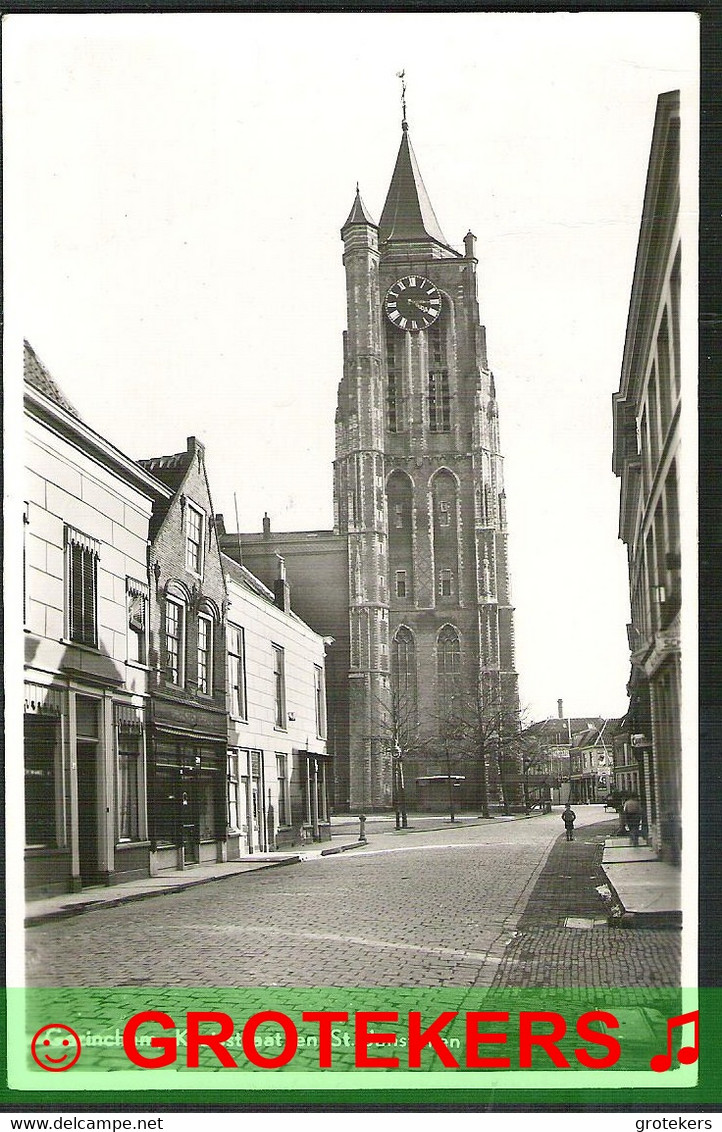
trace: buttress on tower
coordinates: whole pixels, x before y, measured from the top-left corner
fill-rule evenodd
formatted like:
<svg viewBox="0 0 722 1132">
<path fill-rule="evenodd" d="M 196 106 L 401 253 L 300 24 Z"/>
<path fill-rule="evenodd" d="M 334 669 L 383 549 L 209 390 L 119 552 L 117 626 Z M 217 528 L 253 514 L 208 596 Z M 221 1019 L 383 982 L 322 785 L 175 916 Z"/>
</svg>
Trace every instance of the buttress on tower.
<svg viewBox="0 0 722 1132">
<path fill-rule="evenodd" d="M 477 294 L 475 236 L 466 234 L 463 254 L 447 244 L 426 193 L 404 119 L 397 161 L 379 223 L 374 223 L 358 192 L 342 231 L 347 297 L 343 376 L 338 391 L 334 472 L 334 529 L 347 543 L 350 649 L 348 730 L 350 808 L 386 808 L 392 803 L 393 757 L 403 754 L 407 781 L 413 792 L 414 772 L 430 779 L 448 774 L 448 735 L 465 697 L 473 698 L 480 688 L 491 711 L 502 702 L 507 713 L 519 715 L 507 549 L 507 518 L 494 377 L 489 368 Z"/>
</svg>

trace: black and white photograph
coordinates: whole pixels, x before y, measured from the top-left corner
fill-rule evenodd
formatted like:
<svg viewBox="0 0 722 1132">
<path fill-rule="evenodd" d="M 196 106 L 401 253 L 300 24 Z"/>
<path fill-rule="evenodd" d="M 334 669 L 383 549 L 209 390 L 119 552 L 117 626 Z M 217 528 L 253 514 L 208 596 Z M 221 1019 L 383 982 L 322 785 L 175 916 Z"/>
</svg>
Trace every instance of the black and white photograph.
<svg viewBox="0 0 722 1132">
<path fill-rule="evenodd" d="M 261 1088 L 334 1088 L 429 1088 L 510 1089 L 536 1071 L 541 1088 L 583 1088 L 604 1070 L 606 1087 L 694 1086 L 700 1043 L 697 1001 L 697 682 L 696 450 L 699 19 L 693 12 L 240 12 L 11 14 L 3 19 L 5 490 L 5 660 L 8 829 L 8 986 L 36 993 L 27 1048 L 16 1052 L 18 1089 L 72 1090 L 168 1088 Z M 81 991 L 136 1010 L 103 1046 L 101 1017 L 37 1013 L 38 1001 Z M 162 1026 L 185 991 L 222 1028 L 171 1047 Z M 250 994 L 243 1019 L 224 1006 L 223 991 Z"/>
</svg>

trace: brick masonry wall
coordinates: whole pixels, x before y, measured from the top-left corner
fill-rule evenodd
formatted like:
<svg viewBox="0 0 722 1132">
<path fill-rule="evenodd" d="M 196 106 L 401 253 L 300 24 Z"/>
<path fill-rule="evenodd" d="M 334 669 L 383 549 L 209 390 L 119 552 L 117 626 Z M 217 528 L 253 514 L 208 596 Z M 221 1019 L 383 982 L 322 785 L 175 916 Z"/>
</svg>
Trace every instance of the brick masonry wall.
<svg viewBox="0 0 722 1132">
<path fill-rule="evenodd" d="M 155 722 L 194 728 L 197 732 L 226 739 L 226 666 L 225 634 L 223 625 L 226 591 L 219 546 L 213 523 L 213 509 L 205 473 L 203 446 L 194 442 L 191 462 L 181 487 L 172 500 L 151 548 L 150 661 L 153 672 L 153 709 Z M 167 589 L 171 583 L 181 584 L 189 596 L 185 617 L 185 679 L 182 687 L 175 686 L 164 678 L 164 624 Z M 211 696 L 198 692 L 198 613 L 202 607 L 213 611 L 213 633 L 214 639 Z M 204 514 L 204 556 L 202 577 L 186 567 L 186 541 L 185 514 L 188 504 L 194 504 Z"/>
</svg>

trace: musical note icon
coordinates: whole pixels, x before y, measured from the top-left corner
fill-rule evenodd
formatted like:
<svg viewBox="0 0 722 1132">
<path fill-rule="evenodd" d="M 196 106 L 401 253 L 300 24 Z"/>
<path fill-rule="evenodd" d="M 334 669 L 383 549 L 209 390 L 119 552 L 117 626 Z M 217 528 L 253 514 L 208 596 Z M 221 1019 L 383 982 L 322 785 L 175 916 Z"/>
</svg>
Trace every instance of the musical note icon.
<svg viewBox="0 0 722 1132">
<path fill-rule="evenodd" d="M 694 1022 L 694 1044 L 681 1047 L 676 1055 L 678 1062 L 682 1064 L 691 1064 L 698 1060 L 699 1054 L 699 1011 L 694 1011 L 671 1018 L 667 1021 L 667 1053 L 654 1055 L 650 1062 L 650 1068 L 657 1072 L 662 1072 L 670 1069 L 672 1061 L 672 1033 L 675 1028 Z"/>
</svg>

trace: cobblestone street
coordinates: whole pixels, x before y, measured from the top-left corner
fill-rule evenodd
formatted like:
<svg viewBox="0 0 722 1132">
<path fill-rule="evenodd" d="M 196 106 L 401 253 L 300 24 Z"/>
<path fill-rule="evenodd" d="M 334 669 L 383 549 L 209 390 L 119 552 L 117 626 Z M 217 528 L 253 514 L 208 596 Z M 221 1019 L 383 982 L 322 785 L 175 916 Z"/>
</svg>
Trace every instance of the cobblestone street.
<svg viewBox="0 0 722 1132">
<path fill-rule="evenodd" d="M 681 933 L 678 927 L 609 927 L 606 921 L 606 909 L 597 891 L 598 886 L 606 886 L 606 878 L 600 866 L 600 842 L 609 831 L 607 823 L 579 829 L 572 844 L 560 839 L 555 843 L 519 921 L 515 935 L 498 969 L 494 984 L 498 988 L 522 988 L 541 987 L 562 989 L 592 987 L 632 988 L 635 1002 L 643 999 L 639 988 L 671 988 L 679 985 L 680 973 Z M 570 928 L 568 921 L 579 926 Z"/>
<path fill-rule="evenodd" d="M 368 846 L 330 857 L 313 857 L 298 864 L 251 873 L 170 895 L 100 910 L 30 928 L 27 933 L 27 979 L 34 986 L 167 987 L 384 987 L 670 986 L 678 981 L 680 931 L 613 929 L 603 924 L 586 931 L 563 926 L 566 916 L 605 917 L 606 911 L 594 887 L 604 878 L 599 868 L 602 840 L 614 827 L 598 807 L 580 807 L 577 838 L 571 845 L 560 840 L 560 813 L 523 820 L 451 825 L 436 831 L 382 832 L 371 837 Z"/>
</svg>

